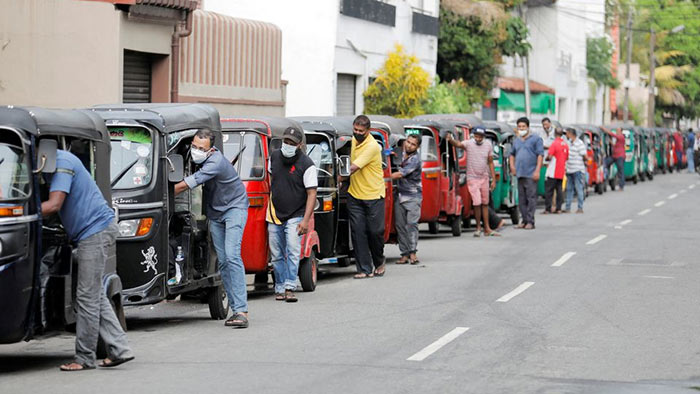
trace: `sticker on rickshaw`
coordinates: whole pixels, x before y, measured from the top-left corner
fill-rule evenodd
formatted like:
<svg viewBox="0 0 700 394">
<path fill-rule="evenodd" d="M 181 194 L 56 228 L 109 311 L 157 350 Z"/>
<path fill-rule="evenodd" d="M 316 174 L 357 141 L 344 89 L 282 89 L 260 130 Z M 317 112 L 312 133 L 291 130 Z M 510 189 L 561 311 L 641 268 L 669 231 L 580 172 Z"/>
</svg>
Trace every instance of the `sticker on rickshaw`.
<svg viewBox="0 0 700 394">
<path fill-rule="evenodd" d="M 143 183 L 143 178 L 139 176 L 135 176 L 137 177 L 133 177 L 133 184 L 136 185 L 142 185 Z"/>
<path fill-rule="evenodd" d="M 415 134 L 419 135 L 421 134 L 421 130 L 420 129 L 416 129 L 408 128 L 409 129 L 405 129 L 405 134 L 408 135 L 415 135 Z"/>
<path fill-rule="evenodd" d="M 142 272 L 146 273 L 152 269 L 154 273 L 154 277 L 158 273 L 157 270 L 156 265 L 158 261 L 157 259 L 157 255 L 153 246 L 151 246 L 145 251 L 141 250 L 142 255 L 143 255 L 145 260 L 140 263 L 141 265 L 146 266 L 145 270 Z"/>
</svg>

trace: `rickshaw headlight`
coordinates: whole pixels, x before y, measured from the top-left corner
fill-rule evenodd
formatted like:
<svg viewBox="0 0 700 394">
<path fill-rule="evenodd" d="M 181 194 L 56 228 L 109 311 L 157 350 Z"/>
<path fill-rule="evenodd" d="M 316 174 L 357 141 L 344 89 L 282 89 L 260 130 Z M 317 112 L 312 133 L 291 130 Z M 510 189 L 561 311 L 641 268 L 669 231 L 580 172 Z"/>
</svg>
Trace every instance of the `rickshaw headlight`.
<svg viewBox="0 0 700 394">
<path fill-rule="evenodd" d="M 119 232 L 121 237 L 127 237 L 142 236 L 146 235 L 150 232 L 153 222 L 153 218 L 143 218 L 139 219 L 135 219 L 123 220 L 119 221 Z"/>
</svg>

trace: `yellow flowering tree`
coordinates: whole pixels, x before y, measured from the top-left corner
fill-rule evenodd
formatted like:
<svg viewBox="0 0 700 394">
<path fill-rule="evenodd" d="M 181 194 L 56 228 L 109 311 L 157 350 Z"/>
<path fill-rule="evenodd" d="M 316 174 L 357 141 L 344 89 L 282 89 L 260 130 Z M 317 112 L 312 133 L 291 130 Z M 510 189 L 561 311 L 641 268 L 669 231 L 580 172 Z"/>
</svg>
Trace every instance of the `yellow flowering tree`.
<svg viewBox="0 0 700 394">
<path fill-rule="evenodd" d="M 403 47 L 397 43 L 394 50 L 389 53 L 384 64 L 377 72 L 377 77 L 364 93 L 365 113 L 390 115 L 403 118 L 409 118 L 423 113 L 423 104 L 427 98 L 430 85 L 430 77 L 427 71 L 420 67 L 418 59 L 413 55 L 406 54 Z"/>
</svg>

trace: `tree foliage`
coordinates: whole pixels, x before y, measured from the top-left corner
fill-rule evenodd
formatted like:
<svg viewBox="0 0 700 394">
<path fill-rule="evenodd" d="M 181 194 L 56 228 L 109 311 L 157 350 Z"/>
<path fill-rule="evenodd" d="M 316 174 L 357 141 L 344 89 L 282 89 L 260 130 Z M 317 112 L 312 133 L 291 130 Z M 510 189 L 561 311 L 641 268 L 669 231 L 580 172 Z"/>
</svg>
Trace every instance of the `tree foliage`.
<svg viewBox="0 0 700 394">
<path fill-rule="evenodd" d="M 601 37 L 595 38 L 589 37 L 587 40 L 586 65 L 588 76 L 592 78 L 599 86 L 605 86 L 615 88 L 619 87 L 619 81 L 612 76 L 611 67 L 612 57 L 614 49 L 613 44 L 608 37 Z"/>
<path fill-rule="evenodd" d="M 476 105 L 484 101 L 484 95 L 482 90 L 468 86 L 463 80 L 454 80 L 450 82 L 439 82 L 439 78 L 436 78 L 436 83 L 432 85 L 428 92 L 428 97 L 424 105 L 424 112 L 436 114 L 445 113 L 468 113 L 472 112 L 476 109 Z"/>
<path fill-rule="evenodd" d="M 406 54 L 401 44 L 396 44 L 394 51 L 389 53 L 384 64 L 377 72 L 377 77 L 364 93 L 365 107 L 365 112 L 369 114 L 385 114 L 403 118 L 412 117 L 423 113 L 423 105 L 427 97 L 430 84 L 430 75 L 419 64 L 418 59 L 413 55 Z"/>
</svg>

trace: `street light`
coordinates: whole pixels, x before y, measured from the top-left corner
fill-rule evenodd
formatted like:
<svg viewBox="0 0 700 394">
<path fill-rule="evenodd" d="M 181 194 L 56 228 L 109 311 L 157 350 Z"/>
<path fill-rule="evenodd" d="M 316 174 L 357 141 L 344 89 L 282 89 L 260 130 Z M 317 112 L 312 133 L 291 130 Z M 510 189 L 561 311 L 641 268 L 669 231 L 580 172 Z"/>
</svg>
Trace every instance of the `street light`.
<svg viewBox="0 0 700 394">
<path fill-rule="evenodd" d="M 650 128 L 655 126 L 654 120 L 655 106 L 655 63 L 656 61 L 654 52 L 655 50 L 655 43 L 656 37 L 654 29 L 651 27 L 650 34 L 650 78 L 648 104 L 647 124 Z M 679 25 L 674 27 L 670 30 L 670 34 L 677 34 L 685 29 L 685 25 Z"/>
</svg>

